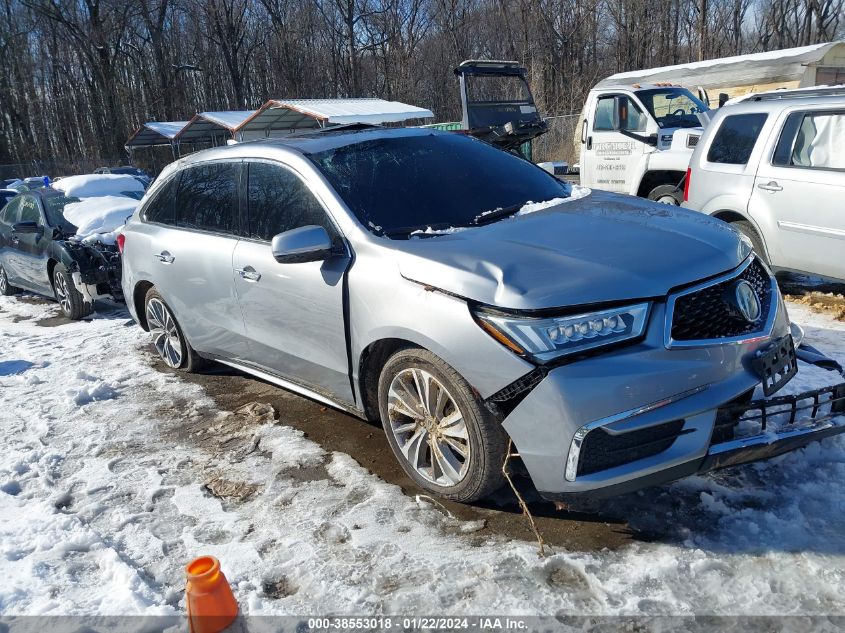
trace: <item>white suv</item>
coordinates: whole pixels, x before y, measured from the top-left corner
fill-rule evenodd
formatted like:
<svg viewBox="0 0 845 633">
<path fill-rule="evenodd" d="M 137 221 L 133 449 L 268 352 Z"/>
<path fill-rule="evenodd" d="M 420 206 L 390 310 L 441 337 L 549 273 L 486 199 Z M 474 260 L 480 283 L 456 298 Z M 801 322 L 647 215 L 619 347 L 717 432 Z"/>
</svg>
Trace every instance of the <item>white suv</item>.
<svg viewBox="0 0 845 633">
<path fill-rule="evenodd" d="M 683 206 L 698 210 L 729 222 L 751 240 L 756 250 L 775 270 L 791 270 L 845 280 L 845 89 L 828 89 L 781 91 L 756 95 L 737 104 L 721 108 L 707 127 L 692 157 L 686 179 Z"/>
</svg>

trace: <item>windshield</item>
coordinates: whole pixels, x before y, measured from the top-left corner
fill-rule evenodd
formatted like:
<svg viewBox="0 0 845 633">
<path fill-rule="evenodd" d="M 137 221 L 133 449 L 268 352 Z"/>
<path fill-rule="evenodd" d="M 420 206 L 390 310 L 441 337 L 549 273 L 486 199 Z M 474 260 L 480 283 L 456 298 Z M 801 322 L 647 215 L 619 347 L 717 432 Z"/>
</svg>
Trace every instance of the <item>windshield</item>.
<svg viewBox="0 0 845 633">
<path fill-rule="evenodd" d="M 468 99 L 472 102 L 531 102 L 531 96 L 526 82 L 522 77 L 513 75 L 469 75 L 465 77 Z"/>
<path fill-rule="evenodd" d="M 499 219 L 504 215 L 489 212 L 511 209 L 515 212 L 528 201 L 539 202 L 570 195 L 571 187 L 527 161 L 477 140 L 459 134 L 433 133 L 429 135 L 377 138 L 309 155 L 361 223 L 376 234 L 407 238 L 414 230 L 427 228 L 440 229 L 478 224 Z"/>
<path fill-rule="evenodd" d="M 63 212 L 64 208 L 67 204 L 81 201 L 76 197 L 71 197 L 60 195 L 55 196 L 46 196 L 43 198 L 44 206 L 49 226 L 58 228 L 64 232 L 69 233 L 76 233 L 77 227 L 71 223 L 64 217 Z"/>
<path fill-rule="evenodd" d="M 686 88 L 674 87 L 637 91 L 637 95 L 651 115 L 657 122 L 660 128 L 669 128 L 680 127 L 684 128 L 697 127 L 701 125 L 695 113 L 708 111 L 708 106 L 694 96 Z"/>
</svg>

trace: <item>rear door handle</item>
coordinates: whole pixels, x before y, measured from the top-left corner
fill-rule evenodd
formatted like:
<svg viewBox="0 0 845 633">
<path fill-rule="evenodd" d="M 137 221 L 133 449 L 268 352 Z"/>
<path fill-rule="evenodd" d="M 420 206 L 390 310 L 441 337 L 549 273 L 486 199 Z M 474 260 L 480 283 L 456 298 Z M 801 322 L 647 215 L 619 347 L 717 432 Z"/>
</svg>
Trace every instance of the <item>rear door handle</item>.
<svg viewBox="0 0 845 633">
<path fill-rule="evenodd" d="M 155 254 L 154 257 L 160 262 L 166 264 L 172 264 L 175 259 L 175 257 L 171 255 L 168 251 L 163 251 L 159 254 Z"/>
<path fill-rule="evenodd" d="M 245 268 L 236 270 L 240 277 L 246 281 L 252 282 L 256 282 L 260 280 L 261 274 L 257 272 L 254 268 L 250 266 L 246 266 Z"/>
<path fill-rule="evenodd" d="M 587 139 L 586 146 L 587 144 L 587 150 L 591 150 L 592 148 L 592 136 L 588 136 Z"/>
<path fill-rule="evenodd" d="M 776 181 L 771 181 L 766 184 L 761 184 L 763 183 L 757 185 L 759 189 L 771 192 L 775 192 L 782 191 L 783 187 L 779 185 Z"/>
</svg>

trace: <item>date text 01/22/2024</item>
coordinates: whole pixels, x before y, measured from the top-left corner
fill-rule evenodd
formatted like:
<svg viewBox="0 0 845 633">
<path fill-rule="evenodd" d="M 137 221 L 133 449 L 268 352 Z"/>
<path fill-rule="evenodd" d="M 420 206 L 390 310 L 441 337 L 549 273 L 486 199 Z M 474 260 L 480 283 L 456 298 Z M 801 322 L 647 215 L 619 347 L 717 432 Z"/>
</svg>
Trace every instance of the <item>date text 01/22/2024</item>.
<svg viewBox="0 0 845 633">
<path fill-rule="evenodd" d="M 375 617 L 354 617 L 310 618 L 307 623 L 307 630 L 315 632 L 322 631 L 349 631 L 378 629 L 383 630 L 389 630 L 395 628 L 402 631 L 425 630 L 456 631 L 493 631 L 508 630 L 517 631 L 526 630 L 528 626 L 524 619 L 509 617 L 414 617 L 377 616 Z"/>
</svg>

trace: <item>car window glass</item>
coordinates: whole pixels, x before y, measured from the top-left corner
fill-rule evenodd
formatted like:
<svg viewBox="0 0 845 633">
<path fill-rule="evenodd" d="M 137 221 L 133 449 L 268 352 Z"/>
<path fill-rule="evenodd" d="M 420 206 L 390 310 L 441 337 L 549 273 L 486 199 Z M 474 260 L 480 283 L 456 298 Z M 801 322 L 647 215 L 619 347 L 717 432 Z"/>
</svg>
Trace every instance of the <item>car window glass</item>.
<svg viewBox="0 0 845 633">
<path fill-rule="evenodd" d="M 635 102 L 624 96 L 620 98 L 620 129 L 628 131 L 641 131 L 645 130 L 646 124 L 646 118 L 643 112 Z"/>
<path fill-rule="evenodd" d="M 255 162 L 249 164 L 247 193 L 249 222 L 248 234 L 250 238 L 270 241 L 277 233 L 308 225 L 322 226 L 334 237 L 336 233 L 322 206 L 302 180 L 291 171 L 280 166 L 268 163 Z"/>
<path fill-rule="evenodd" d="M 178 188 L 180 176 L 177 174 L 162 185 L 155 194 L 153 198 L 146 206 L 144 213 L 144 219 L 147 221 L 171 225 L 175 225 L 175 198 Z"/>
<path fill-rule="evenodd" d="M 63 214 L 65 206 L 70 203 L 80 202 L 80 198 L 60 195 L 46 197 L 43 200 L 49 226 L 63 229 L 66 232 L 75 232 L 78 228 L 67 220 Z"/>
<path fill-rule="evenodd" d="M 616 129 L 615 120 L 615 102 L 613 96 L 599 98 L 594 119 L 593 128 L 596 131 L 611 131 Z"/>
<path fill-rule="evenodd" d="M 19 208 L 22 201 L 22 197 L 15 198 L 7 204 L 0 215 L 0 219 L 7 224 L 13 224 L 17 222 Z"/>
<path fill-rule="evenodd" d="M 38 204 L 33 196 L 24 196 L 21 206 L 19 222 L 34 222 L 41 224 L 42 220 Z"/>
<path fill-rule="evenodd" d="M 845 113 L 809 113 L 804 116 L 798 129 L 791 155 L 791 164 L 795 166 L 825 169 L 845 169 L 845 154 L 842 150 L 845 145 Z"/>
<path fill-rule="evenodd" d="M 495 148 L 488 144 L 464 135 L 421 130 L 401 136 L 377 136 L 306 155 L 320 170 L 362 225 L 377 235 L 401 235 L 403 230 L 409 228 L 408 237 L 414 230 L 441 229 L 475 224 L 487 214 L 499 210 L 516 212 L 528 202 L 540 202 L 565 198 L 571 195 L 572 187 L 526 160 Z"/>
<path fill-rule="evenodd" d="M 714 137 L 707 154 L 707 161 L 713 163 L 746 165 L 768 115 L 761 113 L 751 113 L 728 116 L 724 118 Z"/>
<path fill-rule="evenodd" d="M 176 202 L 176 214 L 177 226 L 187 228 L 230 234 L 236 233 L 238 225 L 238 180 L 240 169 L 240 162 L 214 162 L 191 167 L 185 170 L 182 175 Z"/>
</svg>

